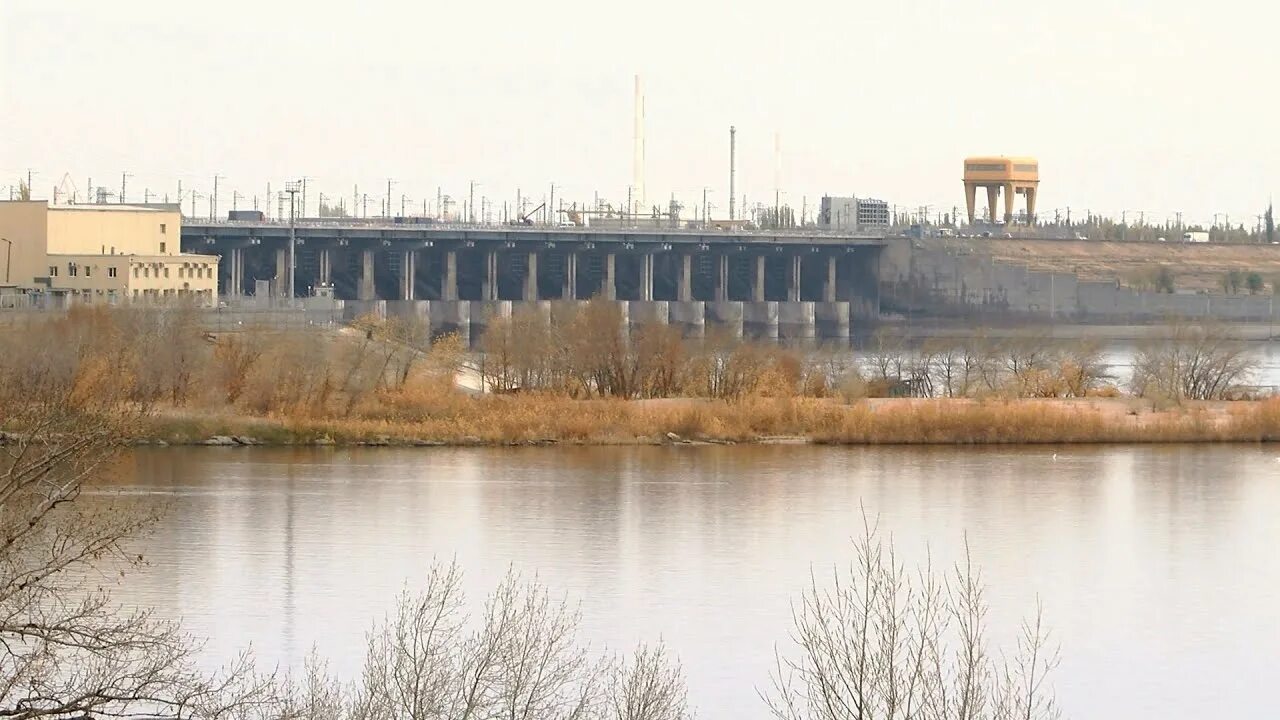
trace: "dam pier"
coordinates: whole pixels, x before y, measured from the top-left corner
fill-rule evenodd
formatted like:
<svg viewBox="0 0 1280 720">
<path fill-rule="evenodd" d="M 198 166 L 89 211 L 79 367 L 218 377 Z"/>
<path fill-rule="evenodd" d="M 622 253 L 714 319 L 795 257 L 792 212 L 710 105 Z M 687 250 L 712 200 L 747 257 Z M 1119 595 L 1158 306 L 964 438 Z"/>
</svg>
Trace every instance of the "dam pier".
<svg viewBox="0 0 1280 720">
<path fill-rule="evenodd" d="M 631 324 L 660 323 L 680 326 L 686 335 L 695 337 L 715 328 L 733 335 L 774 338 L 848 338 L 851 327 L 877 320 L 880 310 L 880 260 L 888 241 L 884 236 L 795 231 L 756 232 L 684 229 L 598 229 L 575 227 L 527 227 L 304 221 L 293 226 L 267 222 L 187 222 L 182 229 L 182 250 L 220 256 L 218 293 L 232 304 L 249 295 L 288 299 L 292 265 L 294 300 L 316 298 L 342 300 L 345 315 L 377 314 L 414 317 L 428 322 L 433 332 L 453 332 L 477 338 L 489 318 L 507 315 L 530 303 L 551 314 L 556 303 L 602 298 L 618 303 Z"/>
</svg>

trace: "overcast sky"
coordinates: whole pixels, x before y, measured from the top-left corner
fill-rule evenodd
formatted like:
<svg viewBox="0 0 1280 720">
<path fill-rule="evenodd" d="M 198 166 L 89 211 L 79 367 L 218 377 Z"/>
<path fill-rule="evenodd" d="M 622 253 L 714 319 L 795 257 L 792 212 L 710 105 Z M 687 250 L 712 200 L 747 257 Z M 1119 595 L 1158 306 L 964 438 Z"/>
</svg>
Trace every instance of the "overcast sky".
<svg viewBox="0 0 1280 720">
<path fill-rule="evenodd" d="M 249 197 L 292 176 L 311 176 L 311 203 L 320 192 L 350 196 L 356 183 L 373 197 L 385 194 L 386 177 L 417 206 L 439 186 L 461 197 L 472 179 L 486 196 L 513 200 L 517 187 L 540 198 L 554 181 L 562 198 L 589 199 L 594 192 L 619 202 L 631 181 L 633 75 L 643 76 L 646 91 L 647 197 L 695 199 L 709 186 L 717 217 L 727 213 L 728 126 L 738 126 L 739 194 L 771 202 L 775 184 L 774 134 L 780 134 L 784 199 L 797 206 L 827 193 L 880 197 L 901 205 L 962 206 L 961 159 L 972 154 L 1034 155 L 1042 161 L 1041 214 L 1056 208 L 1165 216 L 1179 210 L 1200 221 L 1225 211 L 1250 226 L 1279 185 L 1280 143 L 1277 139 L 1280 9 L 1259 0 L 1081 0 L 1028 3 L 926 0 L 739 2 L 466 1 L 176 0 L 0 0 L 0 187 L 33 167 L 40 196 L 69 172 L 82 191 L 88 179 L 118 188 L 122 170 L 131 172 L 129 199 L 139 199 L 143 188 L 174 194 L 178 181 L 208 193 L 214 174 L 222 175 L 222 209 L 236 190 Z"/>
</svg>

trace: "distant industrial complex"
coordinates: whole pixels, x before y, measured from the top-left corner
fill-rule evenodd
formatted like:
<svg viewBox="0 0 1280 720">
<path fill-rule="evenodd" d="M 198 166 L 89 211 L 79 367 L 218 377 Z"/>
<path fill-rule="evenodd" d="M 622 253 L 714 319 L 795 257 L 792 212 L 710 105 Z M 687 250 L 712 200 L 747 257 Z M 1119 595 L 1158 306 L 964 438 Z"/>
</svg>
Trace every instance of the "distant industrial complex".
<svg viewBox="0 0 1280 720">
<path fill-rule="evenodd" d="M 971 157 L 964 160 L 963 184 L 969 226 L 960 226 L 954 212 L 940 225 L 906 218 L 883 200 L 851 195 L 824 195 L 808 220 L 782 205 L 754 210 L 751 218 L 714 219 L 707 206 L 687 219 L 674 199 L 668 209 L 641 213 L 602 202 L 522 209 L 502 223 L 479 221 L 441 201 L 436 216 L 392 215 L 386 206 L 381 217 L 352 217 L 340 212 L 302 218 L 294 202 L 300 186 L 288 183 L 288 207 L 269 219 L 263 211 L 235 209 L 218 218 L 184 217 L 177 204 L 96 202 L 87 204 L 24 199 L 0 202 L 0 307 L 62 308 L 72 304 L 159 304 L 185 301 L 208 307 L 257 307 L 413 317 L 428 323 L 434 332 L 482 333 L 490 317 L 509 315 L 518 304 L 533 304 L 552 312 L 552 305 L 602 298 L 620 303 L 629 322 L 678 324 L 695 337 L 710 327 L 728 328 L 731 332 L 783 338 L 842 337 L 891 313 L 962 314 L 997 312 L 1054 317 L 1149 317 L 1165 311 L 1246 319 L 1272 318 L 1275 305 L 1228 297 L 1178 295 L 1118 289 L 1116 281 L 1084 281 L 1069 273 L 1034 272 L 957 255 L 944 244 L 948 238 L 1035 236 L 1039 162 L 1025 157 Z M 1207 242 L 1209 233 L 1188 230 L 1182 240 Z M 978 215 L 978 190 L 986 190 L 987 217 Z M 1025 198 L 1025 212 L 1015 214 L 1017 196 Z M 920 243 L 933 237 L 944 245 Z"/>
</svg>

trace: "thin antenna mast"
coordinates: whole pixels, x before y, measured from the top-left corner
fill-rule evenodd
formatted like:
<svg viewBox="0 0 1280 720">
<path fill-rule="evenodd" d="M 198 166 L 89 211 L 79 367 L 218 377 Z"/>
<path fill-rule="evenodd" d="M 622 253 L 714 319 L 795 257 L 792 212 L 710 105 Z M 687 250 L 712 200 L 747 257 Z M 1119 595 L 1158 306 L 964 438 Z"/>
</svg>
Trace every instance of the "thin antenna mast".
<svg viewBox="0 0 1280 720">
<path fill-rule="evenodd" d="M 736 219 L 735 206 L 735 173 L 736 169 L 735 165 L 736 155 L 736 128 L 732 125 L 729 130 L 730 143 L 729 162 L 729 205 L 728 209 L 730 222 Z"/>
<path fill-rule="evenodd" d="M 780 193 L 782 168 L 781 151 L 781 137 L 780 132 L 775 131 L 775 221 L 781 228 L 780 203 Z"/>
<path fill-rule="evenodd" d="M 644 98 L 641 77 L 637 74 L 635 78 L 635 100 L 633 163 L 633 201 L 635 205 L 643 207 L 645 203 L 645 158 L 644 135 Z M 628 207 L 628 215 L 633 211 L 633 207 Z"/>
</svg>

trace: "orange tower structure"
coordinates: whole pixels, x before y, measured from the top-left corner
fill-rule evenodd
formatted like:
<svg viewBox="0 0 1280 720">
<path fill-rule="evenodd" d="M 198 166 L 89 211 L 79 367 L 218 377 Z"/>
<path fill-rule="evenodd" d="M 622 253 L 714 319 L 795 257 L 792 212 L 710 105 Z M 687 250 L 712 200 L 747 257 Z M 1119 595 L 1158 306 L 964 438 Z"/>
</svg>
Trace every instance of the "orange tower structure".
<svg viewBox="0 0 1280 720">
<path fill-rule="evenodd" d="M 1015 197 L 1018 193 L 1026 198 L 1026 213 L 1028 221 L 1034 224 L 1039 175 L 1037 159 L 1024 157 L 973 157 L 965 159 L 963 177 L 969 223 L 975 223 L 976 197 L 978 188 L 986 188 L 990 218 L 993 222 L 997 217 L 997 205 L 1000 193 L 1004 192 L 1004 210 L 1003 219 L 1006 224 L 1013 222 Z"/>
</svg>

